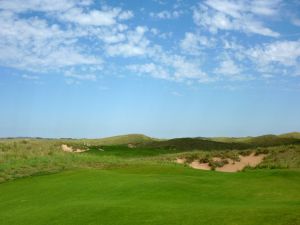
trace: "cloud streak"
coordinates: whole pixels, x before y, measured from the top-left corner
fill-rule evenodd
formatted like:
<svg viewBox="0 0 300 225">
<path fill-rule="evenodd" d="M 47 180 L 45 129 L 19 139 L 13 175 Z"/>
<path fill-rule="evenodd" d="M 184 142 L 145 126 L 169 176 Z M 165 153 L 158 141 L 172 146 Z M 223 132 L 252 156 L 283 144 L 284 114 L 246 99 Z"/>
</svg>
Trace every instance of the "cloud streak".
<svg viewBox="0 0 300 225">
<path fill-rule="evenodd" d="M 198 84 L 225 81 L 231 82 L 266 77 L 274 79 L 281 74 L 294 76 L 299 73 L 300 42 L 298 36 L 289 36 L 281 33 L 272 25 L 276 17 L 276 22 L 282 22 L 294 29 L 299 29 L 296 16 L 285 18 L 282 9 L 284 5 L 280 0 L 251 1 L 223 0 L 206 0 L 194 5 L 185 5 L 179 1 L 171 5 L 166 2 L 159 8 L 143 12 L 143 18 L 138 9 L 126 8 L 126 4 L 112 6 L 91 0 L 56 0 L 52 1 L 42 0 L 30 0 L 26 1 L 16 0 L 1 0 L 0 5 L 0 66 L 14 69 L 20 71 L 20 75 L 33 73 L 53 73 L 58 74 L 74 83 L 81 81 L 98 81 L 98 74 L 115 74 L 123 77 L 128 71 L 140 75 L 169 81 Z M 190 21 L 188 26 L 183 25 Z"/>
<path fill-rule="evenodd" d="M 253 1 L 249 3 L 248 1 L 218 0 L 208 0 L 194 9 L 193 17 L 196 25 L 204 27 L 213 33 L 217 33 L 220 30 L 234 31 L 257 34 L 265 36 L 275 37 L 279 37 L 281 35 L 279 33 L 265 26 L 262 22 L 257 19 L 257 17 L 262 16 L 273 16 L 277 14 L 277 8 L 279 4 L 279 1 Z"/>
</svg>

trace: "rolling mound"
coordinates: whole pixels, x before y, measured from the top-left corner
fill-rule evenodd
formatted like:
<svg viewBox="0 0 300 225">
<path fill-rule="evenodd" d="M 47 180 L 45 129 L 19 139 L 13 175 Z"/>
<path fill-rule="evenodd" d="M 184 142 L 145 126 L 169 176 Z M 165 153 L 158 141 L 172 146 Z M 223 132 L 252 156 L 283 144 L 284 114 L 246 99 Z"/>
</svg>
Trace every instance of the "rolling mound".
<svg viewBox="0 0 300 225">
<path fill-rule="evenodd" d="M 97 140 L 97 144 L 102 145 L 119 145 L 136 144 L 147 143 L 149 142 L 158 141 L 159 139 L 152 138 L 142 134 L 128 134 L 126 135 L 121 135 L 110 137 L 102 138 Z"/>
<path fill-rule="evenodd" d="M 296 138 L 298 133 L 293 133 L 293 135 L 287 135 L 289 134 L 279 136 L 275 135 L 266 135 L 254 137 L 230 138 L 221 137 L 219 138 L 205 138 L 201 137 L 193 138 L 178 138 L 160 141 L 150 141 L 146 143 L 141 143 L 138 145 L 142 147 L 153 148 L 160 148 L 181 150 L 185 151 L 186 150 L 228 150 L 233 149 L 240 150 L 249 148 L 262 147 L 271 147 L 276 146 L 287 145 L 300 144 L 300 139 Z"/>
<path fill-rule="evenodd" d="M 198 138 L 175 138 L 177 139 L 172 139 L 163 141 L 155 142 L 144 143 L 138 146 L 140 146 L 150 148 L 163 148 L 181 150 L 213 150 L 234 149 L 245 149 L 249 147 L 247 144 L 241 143 L 232 143 L 220 142 Z"/>
<path fill-rule="evenodd" d="M 276 146 L 283 145 L 296 144 L 300 144 L 300 139 L 295 138 L 291 137 L 278 136 L 274 135 L 265 135 L 261 136 L 255 137 L 248 139 L 250 140 L 245 141 L 245 143 L 248 143 L 255 147 L 261 147 Z"/>
<path fill-rule="evenodd" d="M 300 139 L 300 132 L 292 132 L 288 133 L 279 135 L 279 137 L 288 138 Z"/>
</svg>

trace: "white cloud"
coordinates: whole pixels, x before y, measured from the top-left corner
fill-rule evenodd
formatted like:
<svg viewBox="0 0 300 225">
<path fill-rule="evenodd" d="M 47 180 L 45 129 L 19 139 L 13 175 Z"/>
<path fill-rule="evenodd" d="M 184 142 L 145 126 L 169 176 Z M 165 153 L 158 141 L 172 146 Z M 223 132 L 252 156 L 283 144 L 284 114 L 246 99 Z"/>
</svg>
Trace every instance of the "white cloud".
<svg viewBox="0 0 300 225">
<path fill-rule="evenodd" d="M 91 67 L 98 68 L 103 64 L 102 56 L 96 55 L 94 51 L 95 46 L 100 49 L 102 42 L 108 46 L 114 44 L 130 40 L 128 48 L 137 54 L 143 54 L 138 52 L 145 45 L 140 39 L 140 45 L 131 47 L 137 43 L 136 39 L 141 32 L 141 27 L 130 31 L 126 25 L 119 22 L 132 18 L 134 14 L 130 11 L 124 11 L 119 8 L 113 8 L 105 7 L 101 10 L 91 10 L 83 7 L 90 5 L 92 1 L 86 0 L 77 1 L 69 0 L 53 1 L 49 5 L 49 1 L 37 0 L 28 0 L 25 5 L 24 1 L 13 0 L 11 1 L 0 1 L 0 13 L 0 65 L 11 67 L 24 70 L 46 72 L 50 70 L 59 70 L 73 66 L 82 66 L 86 65 Z M 44 16 L 32 16 L 32 11 L 42 12 Z M 87 39 L 96 39 L 96 42 L 86 42 Z M 67 22 L 63 24 L 59 23 L 61 19 Z M 133 33 L 137 34 L 136 37 L 131 37 Z M 122 51 L 126 52 L 125 46 Z M 82 43 L 81 39 L 86 39 Z"/>
<path fill-rule="evenodd" d="M 167 0 L 152 0 L 155 2 L 159 4 L 163 5 L 167 4 Z"/>
<path fill-rule="evenodd" d="M 152 12 L 151 11 L 150 15 L 152 18 L 161 19 L 174 19 L 179 18 L 182 13 L 182 11 L 177 11 L 179 10 L 170 11 L 164 10 L 156 13 Z"/>
<path fill-rule="evenodd" d="M 225 14 L 227 14 L 233 17 L 241 17 L 240 11 L 242 11 L 244 7 L 242 4 L 242 1 L 236 1 L 236 2 L 225 0 L 208 0 L 204 3 L 207 5 L 216 10 Z"/>
<path fill-rule="evenodd" d="M 201 66 L 197 61 L 191 60 L 181 55 L 176 54 L 173 52 L 169 52 L 162 49 L 161 46 L 153 45 L 148 47 L 143 57 L 151 62 L 149 63 L 132 64 L 127 66 L 128 70 L 135 72 L 139 74 L 149 75 L 156 78 L 169 80 L 179 82 L 197 81 L 198 82 L 209 82 L 213 80 L 213 78 L 208 76 L 205 72 L 202 71 Z"/>
<path fill-rule="evenodd" d="M 280 0 L 254 0 L 250 1 L 242 0 L 237 1 L 235 0 L 206 0 L 205 4 L 218 11 L 231 16 L 235 18 L 240 18 L 244 16 L 243 13 L 251 13 L 257 15 L 269 16 L 273 16 L 277 14 L 279 10 L 280 4 Z"/>
<path fill-rule="evenodd" d="M 227 58 L 223 60 L 222 60 L 218 68 L 216 70 L 215 68 L 215 73 L 229 77 L 234 79 L 240 77 L 241 77 L 241 73 L 242 71 L 240 67 L 236 65 L 236 64 L 232 59 L 228 58 Z"/>
<path fill-rule="evenodd" d="M 185 32 L 185 37 L 180 42 L 180 46 L 183 51 L 189 54 L 195 55 L 199 55 L 203 49 L 203 47 L 210 47 L 214 44 L 214 40 L 210 39 L 209 39 L 205 36 L 203 36 L 189 32 L 187 32 L 186 34 Z"/>
<path fill-rule="evenodd" d="M 68 71 L 67 71 L 64 76 L 68 78 L 72 78 L 78 80 L 82 80 L 95 81 L 97 80 L 97 76 L 94 74 L 81 74 L 71 73 Z"/>
<path fill-rule="evenodd" d="M 167 52 L 163 50 L 160 46 L 155 45 L 147 49 L 146 57 L 148 57 L 154 63 L 146 64 L 142 64 L 142 67 L 139 67 L 137 63 L 134 67 L 128 67 L 133 71 L 150 75 L 157 78 L 167 79 L 173 81 L 181 82 L 185 81 L 189 81 L 208 82 L 213 80 L 214 78 L 208 77 L 206 73 L 202 71 L 201 66 L 197 61 L 192 61 L 181 55 L 175 54 L 172 52 Z M 159 73 L 156 71 L 160 71 Z M 159 74 L 159 76 L 156 75 Z"/>
<path fill-rule="evenodd" d="M 39 80 L 39 77 L 37 76 L 24 74 L 22 76 L 23 79 L 32 80 Z"/>
<path fill-rule="evenodd" d="M 138 26 L 135 30 L 126 32 L 126 40 L 118 43 L 116 44 L 107 45 L 106 47 L 106 51 L 109 56 L 121 56 L 125 57 L 142 56 L 146 54 L 149 43 L 149 40 L 145 37 L 145 33 L 149 30 L 148 29 L 147 27 Z"/>
<path fill-rule="evenodd" d="M 23 20 L 12 17 L 1 17 L 3 22 L 0 25 L 1 32 L 0 35 L 0 64 L 17 68 L 27 69 L 46 70 L 50 68 L 57 68 L 79 64 L 101 64 L 102 62 L 100 58 L 81 53 L 81 49 L 75 46 L 73 38 L 69 37 L 70 32 L 65 32 L 59 29 L 59 27 L 55 25 L 48 25 L 46 21 L 37 19 L 33 19 Z"/>
<path fill-rule="evenodd" d="M 47 12 L 62 12 L 72 8 L 76 6 L 85 6 L 90 5 L 92 1 L 82 0 L 53 0 L 49 1 L 45 0 L 25 0 L 27 1 L 21 0 L 1 0 L 0 3 L 0 9 L 7 10 L 19 13 L 20 12 L 32 11 Z"/>
<path fill-rule="evenodd" d="M 181 81 L 188 79 L 193 79 L 197 80 L 201 82 L 206 82 L 210 80 L 207 76 L 200 68 L 200 67 L 197 63 L 189 61 L 179 56 L 175 56 L 172 65 L 172 67 L 175 69 L 174 76 L 176 80 Z"/>
<path fill-rule="evenodd" d="M 172 32 L 162 32 L 155 28 L 151 28 L 150 31 L 153 35 L 160 38 L 165 39 L 171 38 L 173 34 Z"/>
<path fill-rule="evenodd" d="M 119 15 L 123 18 L 127 16 L 119 13 L 121 13 L 121 9 L 117 8 L 115 8 L 107 10 L 92 10 L 87 13 L 84 12 L 82 8 L 73 8 L 62 14 L 61 13 L 60 18 L 69 22 L 73 22 L 82 25 L 104 26 L 110 26 L 116 24 L 116 21 Z"/>
<path fill-rule="evenodd" d="M 65 81 L 67 85 L 78 85 L 81 83 L 77 80 L 69 79 L 66 79 Z"/>
<path fill-rule="evenodd" d="M 256 34 L 273 37 L 278 37 L 280 34 L 274 31 L 267 27 L 259 20 L 260 16 L 272 16 L 276 15 L 279 1 L 272 1 L 266 0 L 266 3 L 260 3 L 263 1 L 254 1 L 250 2 L 244 1 L 222 0 L 208 0 L 201 4 L 198 7 L 194 9 L 193 16 L 194 21 L 197 25 L 202 26 L 214 33 L 218 32 L 218 30 L 233 30 L 247 33 L 251 33 Z"/>
<path fill-rule="evenodd" d="M 87 12 L 82 8 L 80 7 L 74 7 L 70 9 L 59 15 L 59 18 L 65 21 L 76 23 L 81 25 L 100 26 L 110 26 L 115 25 L 118 21 L 127 20 L 133 18 L 134 15 L 132 11 L 124 11 L 123 12 L 121 8 L 107 8 L 100 10 L 91 10 Z"/>
<path fill-rule="evenodd" d="M 125 11 L 121 12 L 118 16 L 118 18 L 121 20 L 126 20 L 130 19 L 134 17 L 134 15 L 132 11 Z"/>
<path fill-rule="evenodd" d="M 229 40 L 223 39 L 224 50 L 225 49 L 224 53 L 231 57 L 230 59 L 232 63 L 227 61 L 228 57 L 222 60 L 219 67 L 214 71 L 223 74 L 227 74 L 229 78 L 230 76 L 235 74 L 243 77 L 243 78 L 252 79 L 254 74 L 261 77 L 266 78 L 272 79 L 280 76 L 294 76 L 297 72 L 297 68 L 300 64 L 300 40 L 290 41 L 287 40 L 275 41 L 270 42 L 261 44 L 257 44 L 252 47 L 247 47 L 240 44 L 233 40 Z M 243 75 L 239 75 L 240 74 L 237 72 L 251 74 L 251 77 Z M 233 63 L 236 65 L 234 67 Z"/>
<path fill-rule="evenodd" d="M 101 32 L 96 34 L 97 38 L 98 36 L 100 40 L 101 40 L 107 44 L 112 44 L 121 42 L 126 40 L 126 34 L 125 34 L 121 32 L 118 32 L 114 33 L 116 32 L 106 31 L 101 31 Z"/>
<path fill-rule="evenodd" d="M 250 5 L 246 0 L 244 5 L 244 7 L 245 5 L 247 10 L 247 6 L 249 7 L 249 11 L 253 13 L 253 14 L 267 16 L 274 16 L 278 15 L 280 10 L 281 4 L 281 0 L 254 0 L 250 2 Z"/>
<path fill-rule="evenodd" d="M 29 0 L 25 1 L 21 0 L 3 0 L 1 1 L 0 2 L 0 9 L 7 10 L 15 12 L 36 11 L 41 11 L 45 12 L 45 11 L 49 12 L 56 11 L 63 11 L 71 8 L 75 6 L 75 1 L 57 0 L 50 1 L 34 0 Z"/>
<path fill-rule="evenodd" d="M 144 55 L 146 50 L 147 45 L 145 45 L 141 43 L 141 45 L 135 45 L 134 43 L 130 42 L 126 43 L 121 43 L 113 45 L 110 45 L 106 47 L 106 50 L 109 56 L 121 56 L 125 57 L 140 56 Z"/>
<path fill-rule="evenodd" d="M 130 70 L 139 74 L 146 74 L 156 78 L 165 79 L 170 79 L 170 76 L 167 70 L 166 70 L 162 67 L 153 63 L 148 63 L 146 64 L 137 64 L 129 65 L 126 67 Z"/>
<path fill-rule="evenodd" d="M 252 60 L 259 64 L 279 63 L 285 66 L 294 66 L 298 64 L 299 64 L 300 54 L 300 40 L 296 41 L 278 41 L 267 44 L 257 46 L 248 50 L 246 53 Z"/>
<path fill-rule="evenodd" d="M 193 8 L 193 17 L 196 27 L 187 27 L 182 40 L 172 39 L 178 37 L 169 30 L 160 30 L 150 27 L 135 25 L 138 20 L 133 23 L 129 20 L 134 17 L 133 11 L 106 6 L 102 4 L 96 8 L 96 2 L 89 0 L 55 0 L 51 1 L 41 0 L 0 0 L 0 65 L 19 69 L 26 74 L 26 71 L 53 72 L 59 72 L 64 75 L 68 83 L 77 84 L 83 80 L 97 80 L 96 74 L 105 67 L 115 71 L 119 70 L 118 65 L 113 70 L 110 61 L 117 59 L 120 64 L 128 63 L 127 69 L 136 73 L 173 81 L 189 83 L 194 82 L 208 82 L 220 79 L 240 79 L 245 76 L 240 74 L 248 70 L 243 67 L 245 62 L 255 63 L 260 65 L 252 69 L 261 74 L 268 74 L 281 73 L 280 66 L 291 67 L 296 67 L 299 63 L 300 52 L 299 41 L 277 41 L 265 44 L 259 44 L 251 48 L 244 46 L 244 39 L 237 40 L 232 33 L 226 32 L 217 37 L 208 32 L 216 33 L 221 30 L 243 32 L 249 34 L 258 34 L 270 37 L 278 37 L 279 33 L 266 26 L 265 21 L 271 17 L 279 17 L 280 0 L 256 0 L 252 1 L 240 0 L 210 0 L 202 1 L 198 6 Z M 157 19 L 174 19 L 180 17 L 185 7 L 174 7 L 150 15 Z M 216 69 L 208 67 L 205 62 L 214 62 L 220 54 L 228 54 L 228 58 L 223 58 Z M 167 50 L 155 43 L 167 43 Z M 161 37 L 168 40 L 156 40 Z M 23 79 L 30 79 L 27 74 Z M 215 50 L 218 55 L 213 56 Z M 179 44 L 175 47 L 173 43 Z M 284 73 L 288 74 L 289 70 Z"/>
</svg>

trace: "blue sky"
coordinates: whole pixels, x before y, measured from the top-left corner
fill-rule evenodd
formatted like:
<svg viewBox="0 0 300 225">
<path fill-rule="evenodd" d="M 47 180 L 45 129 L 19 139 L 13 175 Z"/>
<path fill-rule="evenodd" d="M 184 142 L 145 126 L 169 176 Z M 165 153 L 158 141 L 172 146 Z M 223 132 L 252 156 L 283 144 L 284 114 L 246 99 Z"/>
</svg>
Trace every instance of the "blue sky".
<svg viewBox="0 0 300 225">
<path fill-rule="evenodd" d="M 0 0 L 0 136 L 83 137 L 94 138 L 129 133 L 142 133 L 156 137 L 211 136 L 241 136 L 300 131 L 300 1 L 266 0 L 215 0 L 191 1 L 177 0 L 172 1 L 158 0 L 139 1 L 135 0 L 119 1 L 75 0 Z"/>
</svg>

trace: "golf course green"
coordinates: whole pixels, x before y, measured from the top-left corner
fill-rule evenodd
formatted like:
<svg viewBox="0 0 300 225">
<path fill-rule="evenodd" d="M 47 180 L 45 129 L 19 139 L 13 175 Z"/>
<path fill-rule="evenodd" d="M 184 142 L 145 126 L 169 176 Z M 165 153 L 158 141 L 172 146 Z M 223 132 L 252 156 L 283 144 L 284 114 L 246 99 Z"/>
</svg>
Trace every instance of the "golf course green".
<svg viewBox="0 0 300 225">
<path fill-rule="evenodd" d="M 205 224 L 210 225 L 268 225 L 295 225 L 300 224 L 300 170 L 256 170 L 237 173 L 223 173 L 212 171 L 194 170 L 190 168 L 174 164 L 175 165 L 149 166 L 137 165 L 116 169 L 80 169 L 42 176 L 36 176 L 24 178 L 0 184 L 0 224 L 19 225 L 40 225 L 44 224 L 59 225 L 74 225 L 79 224 L 94 225 L 139 225 L 143 224 L 160 225 L 172 224 L 187 225 Z"/>
</svg>

